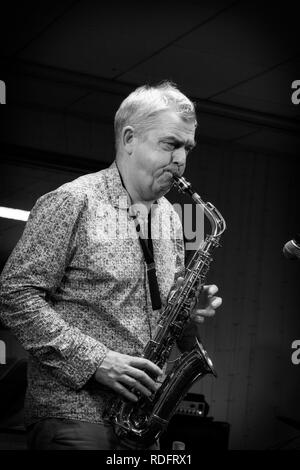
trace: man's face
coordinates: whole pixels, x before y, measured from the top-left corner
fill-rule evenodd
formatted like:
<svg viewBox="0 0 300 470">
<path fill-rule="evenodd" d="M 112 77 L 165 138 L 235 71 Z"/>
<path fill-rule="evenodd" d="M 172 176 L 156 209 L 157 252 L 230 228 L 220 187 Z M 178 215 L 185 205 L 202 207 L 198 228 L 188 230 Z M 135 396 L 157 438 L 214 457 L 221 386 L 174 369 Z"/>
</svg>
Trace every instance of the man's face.
<svg viewBox="0 0 300 470">
<path fill-rule="evenodd" d="M 193 121 L 183 121 L 175 111 L 167 110 L 160 113 L 157 117 L 154 124 L 141 135 L 134 136 L 134 146 L 131 158 L 131 169 L 134 179 L 135 189 L 144 201 L 154 200 L 161 197 L 169 191 L 172 185 L 172 178 L 174 174 L 182 175 L 185 169 L 187 153 L 195 146 L 195 126 Z"/>
</svg>

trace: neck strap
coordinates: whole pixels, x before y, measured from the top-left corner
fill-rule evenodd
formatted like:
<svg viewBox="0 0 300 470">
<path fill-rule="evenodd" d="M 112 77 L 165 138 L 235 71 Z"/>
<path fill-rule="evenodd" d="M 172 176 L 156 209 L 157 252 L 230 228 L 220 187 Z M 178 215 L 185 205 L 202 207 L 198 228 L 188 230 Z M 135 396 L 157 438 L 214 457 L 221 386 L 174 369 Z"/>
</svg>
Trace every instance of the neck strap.
<svg viewBox="0 0 300 470">
<path fill-rule="evenodd" d="M 147 265 L 147 272 L 151 301 L 153 310 L 157 310 L 161 308 L 161 299 L 157 280 L 153 249 L 153 244 L 151 234 L 151 209 L 148 215 L 148 244 L 145 239 L 141 234 L 140 224 L 135 219 L 136 229 L 139 236 L 139 240 L 143 253 L 145 261 Z"/>
</svg>

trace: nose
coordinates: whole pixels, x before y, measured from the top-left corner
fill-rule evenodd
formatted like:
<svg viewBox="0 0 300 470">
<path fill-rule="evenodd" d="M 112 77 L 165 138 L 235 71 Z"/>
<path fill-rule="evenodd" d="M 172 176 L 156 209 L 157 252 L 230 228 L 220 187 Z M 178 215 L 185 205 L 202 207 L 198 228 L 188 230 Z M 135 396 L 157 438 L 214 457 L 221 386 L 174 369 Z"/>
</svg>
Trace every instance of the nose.
<svg viewBox="0 0 300 470">
<path fill-rule="evenodd" d="M 184 147 L 182 147 L 175 149 L 172 153 L 172 163 L 178 166 L 179 167 L 185 167 L 186 161 L 186 151 Z"/>
</svg>

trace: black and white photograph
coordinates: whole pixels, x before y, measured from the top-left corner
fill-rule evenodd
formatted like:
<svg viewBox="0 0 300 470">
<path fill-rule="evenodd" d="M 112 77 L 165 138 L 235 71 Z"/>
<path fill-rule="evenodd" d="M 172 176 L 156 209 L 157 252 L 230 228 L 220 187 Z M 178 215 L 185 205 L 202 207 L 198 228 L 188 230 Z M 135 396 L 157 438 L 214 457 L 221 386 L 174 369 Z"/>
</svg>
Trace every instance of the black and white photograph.
<svg viewBox="0 0 300 470">
<path fill-rule="evenodd" d="M 102 465 L 193 465 L 205 454 L 214 455 L 226 451 L 300 451 L 300 213 L 299 209 L 300 103 L 300 7 L 295 0 L 282 3 L 253 0 L 216 0 L 149 2 L 113 2 L 93 0 L 55 0 L 12 2 L 1 5 L 0 63 L 0 451 L 31 451 L 86 450 L 103 451 Z"/>
</svg>

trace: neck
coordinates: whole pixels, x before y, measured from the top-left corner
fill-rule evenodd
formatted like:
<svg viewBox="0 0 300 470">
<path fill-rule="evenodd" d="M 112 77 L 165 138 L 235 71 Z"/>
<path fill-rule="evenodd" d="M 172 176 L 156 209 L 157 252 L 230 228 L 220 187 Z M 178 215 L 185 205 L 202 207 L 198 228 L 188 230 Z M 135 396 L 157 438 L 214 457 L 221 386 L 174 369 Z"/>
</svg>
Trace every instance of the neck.
<svg viewBox="0 0 300 470">
<path fill-rule="evenodd" d="M 121 178 L 122 183 L 126 190 L 130 198 L 131 204 L 139 204 L 144 205 L 149 212 L 154 201 L 148 201 L 144 200 L 137 190 L 133 182 L 134 176 L 130 170 L 126 162 L 121 159 L 116 161 L 117 167 L 119 171 Z"/>
</svg>

